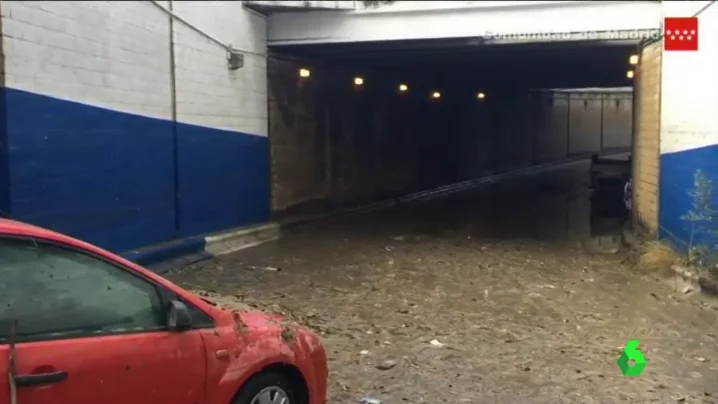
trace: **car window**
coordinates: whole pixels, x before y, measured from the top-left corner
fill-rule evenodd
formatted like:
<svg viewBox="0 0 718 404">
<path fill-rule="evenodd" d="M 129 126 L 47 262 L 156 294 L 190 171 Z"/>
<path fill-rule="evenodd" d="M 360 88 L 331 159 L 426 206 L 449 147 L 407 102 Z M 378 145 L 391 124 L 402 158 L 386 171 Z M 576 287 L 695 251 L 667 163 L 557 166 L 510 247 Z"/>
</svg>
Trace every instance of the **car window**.
<svg viewBox="0 0 718 404">
<path fill-rule="evenodd" d="M 149 282 L 125 270 L 92 256 L 71 249 L 49 244 L 38 243 L 30 240 L 0 239 L 0 343 L 9 337 L 13 322 L 17 321 L 16 340 L 38 340 L 153 330 L 164 328 L 163 309 L 157 288 Z"/>
</svg>

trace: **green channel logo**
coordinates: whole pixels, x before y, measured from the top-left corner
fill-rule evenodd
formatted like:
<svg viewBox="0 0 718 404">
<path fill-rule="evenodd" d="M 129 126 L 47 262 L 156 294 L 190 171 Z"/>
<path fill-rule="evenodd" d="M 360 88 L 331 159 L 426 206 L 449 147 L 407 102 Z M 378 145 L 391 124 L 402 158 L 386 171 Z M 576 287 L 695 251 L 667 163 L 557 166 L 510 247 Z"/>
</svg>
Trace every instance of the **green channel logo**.
<svg viewBox="0 0 718 404">
<path fill-rule="evenodd" d="M 617 362 L 618 367 L 624 376 L 629 377 L 636 377 L 641 375 L 646 365 L 646 361 L 641 351 L 638 350 L 639 340 L 631 340 L 626 345 L 622 353 Z"/>
</svg>

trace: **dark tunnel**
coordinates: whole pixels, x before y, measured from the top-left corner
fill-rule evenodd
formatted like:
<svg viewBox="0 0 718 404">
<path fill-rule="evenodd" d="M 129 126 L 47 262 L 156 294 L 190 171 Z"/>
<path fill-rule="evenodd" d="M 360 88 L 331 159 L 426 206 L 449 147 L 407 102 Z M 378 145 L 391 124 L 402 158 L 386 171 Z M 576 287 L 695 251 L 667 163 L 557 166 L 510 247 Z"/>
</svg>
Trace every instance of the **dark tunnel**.
<svg viewBox="0 0 718 404">
<path fill-rule="evenodd" d="M 274 48 L 269 63 L 269 110 L 273 179 L 273 211 L 280 218 L 315 210 L 323 210 L 376 201 L 456 182 L 595 153 L 630 149 L 632 128 L 632 79 L 626 76 L 634 46 L 621 41 L 536 43 L 487 45 L 465 40 L 326 45 Z M 309 77 L 301 77 L 300 68 L 309 73 Z M 361 78 L 361 86 L 353 81 Z"/>
</svg>

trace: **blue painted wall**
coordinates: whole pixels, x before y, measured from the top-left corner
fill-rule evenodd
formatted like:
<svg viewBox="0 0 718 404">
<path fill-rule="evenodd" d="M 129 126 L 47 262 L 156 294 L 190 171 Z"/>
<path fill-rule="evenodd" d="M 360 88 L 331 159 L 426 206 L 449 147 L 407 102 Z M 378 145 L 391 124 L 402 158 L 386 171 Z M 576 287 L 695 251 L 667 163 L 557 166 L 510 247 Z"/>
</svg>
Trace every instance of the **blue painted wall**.
<svg viewBox="0 0 718 404">
<path fill-rule="evenodd" d="M 123 251 L 197 234 L 267 221 L 270 213 L 268 138 L 133 115 L 12 89 L 4 89 L 8 114 L 7 133 L 9 148 L 9 185 L 0 189 L 9 189 L 10 211 L 18 219 L 66 233 L 114 251 Z"/>
<path fill-rule="evenodd" d="M 0 90 L 0 213 L 5 212 L 9 212 L 10 206 L 9 183 L 9 165 L 8 156 L 7 133 L 7 118 L 5 97 L 5 93 L 1 87 Z"/>
<path fill-rule="evenodd" d="M 217 231 L 223 229 L 269 221 L 271 211 L 270 190 L 270 155 L 268 138 L 183 124 L 179 124 L 177 129 L 179 204 L 179 233 L 181 237 Z"/>
<path fill-rule="evenodd" d="M 682 218 L 693 209 L 693 198 L 688 194 L 694 190 L 694 175 L 699 168 L 714 184 L 712 205 L 713 209 L 718 209 L 718 144 L 706 147 L 662 155 L 660 163 L 659 236 L 663 239 L 668 239 L 678 247 L 685 250 L 691 238 L 691 222 Z M 714 223 L 697 223 L 693 241 L 694 245 L 704 245 L 709 247 L 718 243 L 718 237 L 710 232 L 718 231 L 718 226 Z"/>
</svg>

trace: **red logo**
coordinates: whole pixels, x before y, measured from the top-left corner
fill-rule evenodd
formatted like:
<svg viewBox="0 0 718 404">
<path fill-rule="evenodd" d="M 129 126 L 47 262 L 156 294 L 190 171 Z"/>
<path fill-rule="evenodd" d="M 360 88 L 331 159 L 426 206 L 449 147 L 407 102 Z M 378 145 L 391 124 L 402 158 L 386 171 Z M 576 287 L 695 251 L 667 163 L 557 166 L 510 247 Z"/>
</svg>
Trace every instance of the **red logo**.
<svg viewBox="0 0 718 404">
<path fill-rule="evenodd" d="M 698 17 L 688 17 L 686 18 L 664 18 L 664 51 L 698 51 Z"/>
</svg>

